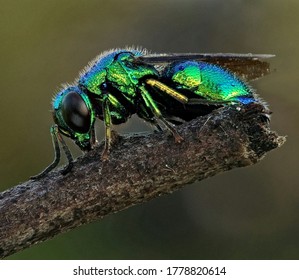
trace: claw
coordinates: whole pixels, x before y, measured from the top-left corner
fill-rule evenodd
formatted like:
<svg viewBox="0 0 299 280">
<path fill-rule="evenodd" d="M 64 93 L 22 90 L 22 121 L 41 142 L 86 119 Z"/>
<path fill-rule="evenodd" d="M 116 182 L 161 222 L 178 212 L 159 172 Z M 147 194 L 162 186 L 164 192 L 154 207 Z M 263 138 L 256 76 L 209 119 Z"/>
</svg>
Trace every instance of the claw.
<svg viewBox="0 0 299 280">
<path fill-rule="evenodd" d="M 105 147 L 103 152 L 101 156 L 102 161 L 106 161 L 109 160 L 109 153 L 110 155 L 109 149 L 108 149 Z"/>
<path fill-rule="evenodd" d="M 184 141 L 184 138 L 177 133 L 174 134 L 175 142 L 176 143 L 180 143 Z"/>
</svg>

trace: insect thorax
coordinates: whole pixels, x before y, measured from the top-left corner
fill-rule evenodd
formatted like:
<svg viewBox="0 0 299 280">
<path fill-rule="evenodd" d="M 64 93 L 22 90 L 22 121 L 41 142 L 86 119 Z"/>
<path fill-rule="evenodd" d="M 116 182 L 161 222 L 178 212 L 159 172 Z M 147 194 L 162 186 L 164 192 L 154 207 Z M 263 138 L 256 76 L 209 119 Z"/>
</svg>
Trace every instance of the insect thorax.
<svg viewBox="0 0 299 280">
<path fill-rule="evenodd" d="M 80 77 L 79 82 L 80 86 L 88 90 L 92 94 L 96 94 L 101 100 L 108 92 L 113 94 L 117 91 L 123 95 L 127 100 L 133 104 L 136 96 L 138 86 L 144 77 L 153 76 L 158 76 L 158 71 L 153 66 L 145 64 L 138 64 L 134 63 L 134 58 L 139 54 L 124 50 L 120 50 L 111 53 L 108 55 L 98 60 Z"/>
</svg>

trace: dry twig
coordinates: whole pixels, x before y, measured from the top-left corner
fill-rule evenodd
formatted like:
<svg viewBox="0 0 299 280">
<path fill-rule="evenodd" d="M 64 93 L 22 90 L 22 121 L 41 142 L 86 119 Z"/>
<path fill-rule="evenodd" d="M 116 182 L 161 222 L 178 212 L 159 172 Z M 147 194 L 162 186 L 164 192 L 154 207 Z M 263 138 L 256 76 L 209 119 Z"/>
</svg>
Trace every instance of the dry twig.
<svg viewBox="0 0 299 280">
<path fill-rule="evenodd" d="M 233 168 L 246 166 L 254 164 L 261 160 L 265 153 L 282 145 L 286 140 L 270 130 L 264 116 L 264 107 L 259 104 L 236 107 L 232 106 L 221 108 L 204 117 L 199 118 L 178 127 L 178 132 L 186 140 L 179 144 L 175 143 L 173 138 L 163 133 L 153 133 L 149 135 L 132 135 L 125 137 L 118 137 L 117 145 L 113 148 L 109 161 L 101 162 L 100 157 L 103 145 L 99 145 L 96 149 L 77 160 L 71 173 L 65 176 L 60 175 L 59 170 L 52 172 L 45 178 L 35 181 L 28 181 L 0 194 L 0 257 L 4 257 L 83 224 L 91 222 L 139 203 L 145 202 L 160 195 L 172 192 L 187 184 L 210 177 Z"/>
</svg>

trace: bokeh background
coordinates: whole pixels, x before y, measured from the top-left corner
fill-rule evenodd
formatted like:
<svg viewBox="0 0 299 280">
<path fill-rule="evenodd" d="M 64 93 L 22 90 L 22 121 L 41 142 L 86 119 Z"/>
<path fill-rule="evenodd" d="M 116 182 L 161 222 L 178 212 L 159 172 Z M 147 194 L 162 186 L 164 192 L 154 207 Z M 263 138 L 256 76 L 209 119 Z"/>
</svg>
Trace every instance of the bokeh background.
<svg viewBox="0 0 299 280">
<path fill-rule="evenodd" d="M 128 46 L 143 46 L 154 52 L 209 52 L 272 53 L 278 55 L 271 61 L 274 72 L 252 84 L 264 99 L 268 101 L 273 112 L 271 127 L 282 135 L 288 135 L 288 141 L 283 147 L 269 153 L 261 163 L 251 167 L 234 170 L 186 187 L 180 191 L 107 217 L 100 221 L 84 226 L 13 255 L 8 259 L 299 259 L 299 184 L 298 179 L 299 105 L 299 78 L 299 1 L 260 0 L 256 1 L 223 0 L 146 0 L 140 1 L 126 0 L 51 1 L 23 0 L 8 1 L 0 0 L 0 78 L 1 90 L 0 113 L 1 123 L 0 168 L 1 190 L 8 189 L 40 171 L 52 161 L 53 153 L 49 128 L 51 124 L 50 103 L 52 97 L 62 83 L 71 82 L 88 62 L 101 52 L 112 48 Z M 140 120 L 133 117 L 128 123 L 117 128 L 120 133 L 151 129 Z M 81 153 L 72 143 L 68 142 L 77 156 Z"/>
</svg>

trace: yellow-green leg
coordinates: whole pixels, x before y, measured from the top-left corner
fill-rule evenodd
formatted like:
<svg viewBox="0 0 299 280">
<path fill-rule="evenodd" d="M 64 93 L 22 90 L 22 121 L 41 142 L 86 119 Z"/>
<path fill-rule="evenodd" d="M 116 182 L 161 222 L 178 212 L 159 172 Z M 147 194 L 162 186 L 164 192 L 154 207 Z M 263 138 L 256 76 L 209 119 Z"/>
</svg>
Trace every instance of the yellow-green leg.
<svg viewBox="0 0 299 280">
<path fill-rule="evenodd" d="M 147 79 L 146 82 L 149 85 L 156 88 L 172 97 L 180 102 L 185 104 L 188 103 L 189 99 L 184 95 L 178 92 L 170 87 L 159 81 L 154 79 Z"/>
<path fill-rule="evenodd" d="M 154 116 L 163 123 L 168 130 L 172 133 L 174 137 L 176 142 L 178 142 L 178 143 L 183 141 L 183 139 L 178 133 L 175 129 L 162 115 L 162 114 L 154 100 L 152 98 L 150 94 L 146 89 L 144 86 L 140 86 L 141 94 L 142 97 L 146 105 L 146 106 L 150 108 Z"/>
<path fill-rule="evenodd" d="M 102 160 L 106 160 L 109 158 L 109 154 L 111 146 L 112 139 L 111 128 L 111 124 L 112 124 L 110 111 L 109 106 L 109 101 L 106 97 L 103 102 L 103 113 L 105 129 L 105 144 L 104 149 L 102 155 Z"/>
</svg>

